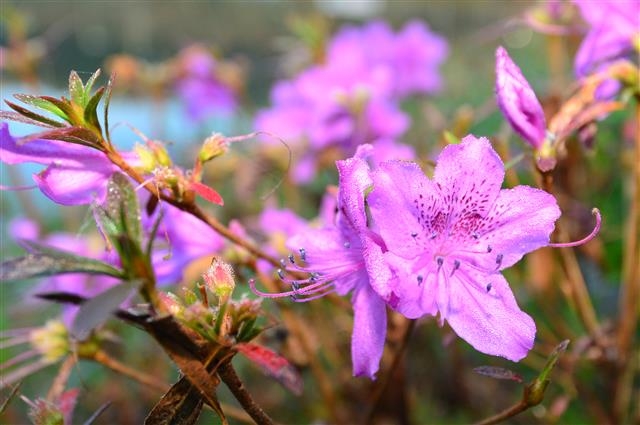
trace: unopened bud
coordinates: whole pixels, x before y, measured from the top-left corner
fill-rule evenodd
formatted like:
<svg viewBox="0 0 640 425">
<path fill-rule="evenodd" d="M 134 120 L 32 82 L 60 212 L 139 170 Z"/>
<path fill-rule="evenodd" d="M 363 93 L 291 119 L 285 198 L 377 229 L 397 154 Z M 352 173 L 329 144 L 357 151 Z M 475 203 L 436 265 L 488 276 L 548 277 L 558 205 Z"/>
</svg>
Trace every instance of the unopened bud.
<svg viewBox="0 0 640 425">
<path fill-rule="evenodd" d="M 218 297 L 220 304 L 224 304 L 229 298 L 235 286 L 234 274 L 231 266 L 218 257 L 214 257 L 210 266 L 203 276 L 203 278 L 207 287 L 214 295 Z"/>
<path fill-rule="evenodd" d="M 228 144 L 226 140 L 225 136 L 219 133 L 215 133 L 210 136 L 204 141 L 200 151 L 198 157 L 201 163 L 204 163 L 212 159 L 222 155 L 226 152 L 228 148 Z"/>
<path fill-rule="evenodd" d="M 70 352 L 69 335 L 66 327 L 60 320 L 50 320 L 42 327 L 32 331 L 30 335 L 30 341 L 36 350 L 40 352 L 43 358 L 46 362 L 53 363 L 59 360 Z"/>
</svg>

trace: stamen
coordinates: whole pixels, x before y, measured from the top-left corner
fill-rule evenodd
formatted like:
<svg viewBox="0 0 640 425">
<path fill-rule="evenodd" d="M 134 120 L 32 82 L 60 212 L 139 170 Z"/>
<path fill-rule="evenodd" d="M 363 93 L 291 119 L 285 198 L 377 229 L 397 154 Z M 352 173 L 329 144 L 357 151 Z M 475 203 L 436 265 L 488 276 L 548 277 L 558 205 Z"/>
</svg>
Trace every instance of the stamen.
<svg viewBox="0 0 640 425">
<path fill-rule="evenodd" d="M 280 279 L 283 280 L 284 280 L 285 276 L 283 271 L 280 267 L 277 271 L 277 273 Z"/>
<path fill-rule="evenodd" d="M 480 236 L 478 232 L 477 231 L 473 231 L 471 234 L 472 238 L 476 240 L 478 240 Z"/>
<path fill-rule="evenodd" d="M 489 292 L 492 288 L 492 284 L 490 281 L 486 286 L 486 291 Z"/>
<path fill-rule="evenodd" d="M 418 275 L 417 277 L 417 281 L 418 285 L 421 285 L 423 283 L 424 279 L 422 275 Z"/>
<path fill-rule="evenodd" d="M 592 208 L 592 214 L 596 216 L 596 224 L 594 228 L 590 234 L 584 238 L 578 241 L 562 243 L 551 243 L 547 246 L 557 248 L 563 248 L 579 246 L 584 244 L 592 240 L 598 234 L 601 227 L 601 223 L 602 219 L 601 214 L 598 208 Z"/>
<path fill-rule="evenodd" d="M 280 262 L 281 268 L 285 268 L 287 267 L 286 263 L 284 259 L 280 259 Z"/>
<path fill-rule="evenodd" d="M 500 267 L 503 260 L 503 254 L 501 253 L 502 254 L 498 254 L 496 258 L 496 264 L 498 268 Z"/>
<path fill-rule="evenodd" d="M 441 256 L 437 256 L 436 258 L 436 262 L 438 266 L 439 270 L 441 268 L 444 262 L 444 258 Z"/>
<path fill-rule="evenodd" d="M 351 245 L 350 246 L 350 242 L 346 241 L 348 242 L 344 242 L 343 246 L 348 249 L 349 249 Z"/>
<path fill-rule="evenodd" d="M 302 261 L 306 261 L 306 250 L 304 248 L 300 248 L 299 250 L 300 256 L 302 260 Z"/>
<path fill-rule="evenodd" d="M 412 232 L 411 235 L 412 238 L 416 238 L 418 234 L 417 232 Z"/>
<path fill-rule="evenodd" d="M 489 244 L 487 247 L 487 253 L 491 253 L 493 249 L 492 248 Z"/>
<path fill-rule="evenodd" d="M 295 259 L 293 255 L 294 254 L 289 254 L 288 257 L 288 259 L 291 264 L 295 264 Z"/>
<path fill-rule="evenodd" d="M 434 231 L 434 232 L 431 233 L 430 238 L 431 240 L 435 239 L 438 235 L 438 233 Z"/>
</svg>

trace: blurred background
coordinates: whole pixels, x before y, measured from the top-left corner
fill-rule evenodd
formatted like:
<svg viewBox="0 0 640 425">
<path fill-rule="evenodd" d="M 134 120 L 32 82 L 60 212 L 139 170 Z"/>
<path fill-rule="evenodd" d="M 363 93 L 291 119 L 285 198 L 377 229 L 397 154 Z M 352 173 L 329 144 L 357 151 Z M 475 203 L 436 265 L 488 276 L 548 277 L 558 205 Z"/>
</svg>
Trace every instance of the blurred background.
<svg viewBox="0 0 640 425">
<path fill-rule="evenodd" d="M 539 33 L 527 22 L 559 2 L 509 1 L 170 1 L 155 2 L 129 1 L 1 1 L 0 6 L 0 98 L 11 99 L 14 93 L 65 95 L 69 71 L 76 70 L 84 80 L 100 67 L 105 82 L 107 74 L 116 72 L 115 89 L 111 105 L 111 124 L 122 123 L 112 133 L 119 146 L 129 150 L 142 135 L 166 142 L 174 158 L 187 164 L 202 140 L 215 131 L 234 136 L 251 132 L 254 113 L 269 104 L 269 92 L 277 80 L 289 78 L 315 61 L 324 41 L 344 25 L 384 19 L 396 30 L 411 20 L 420 19 L 449 42 L 449 55 L 441 70 L 445 85 L 439 93 L 402 104 L 413 123 L 403 138 L 427 161 L 436 147 L 442 145 L 445 129 L 458 136 L 470 133 L 493 137 L 513 158 L 526 149 L 520 141 L 502 145 L 511 136 L 494 100 L 494 51 L 499 44 L 507 48 L 546 107 L 553 109 L 571 91 L 573 58 L 582 34 L 574 33 L 559 38 Z M 469 423 L 504 408 L 519 399 L 521 388 L 515 383 L 474 375 L 472 368 L 486 364 L 511 368 L 528 380 L 534 377 L 561 334 L 582 332 L 575 313 L 541 271 L 552 261 L 546 252 L 506 272 L 510 282 L 530 282 L 512 285 L 523 308 L 536 319 L 546 340 L 526 362 L 516 364 L 480 355 L 429 318 L 418 327 L 408 347 L 408 359 L 397 379 L 411 389 L 396 396 L 398 405 L 411 405 L 410 414 L 399 413 L 392 394 L 384 396 L 380 423 Z M 622 128 L 628 114 L 618 112 L 601 127 L 603 142 L 587 154 L 577 153 L 573 171 L 559 170 L 576 190 L 567 192 L 577 211 L 575 229 L 578 234 L 590 223 L 589 209 L 596 204 L 608 219 L 599 244 L 579 257 L 598 312 L 606 319 L 615 313 L 622 252 L 623 215 L 625 210 L 623 180 L 610 165 L 621 160 L 620 143 L 626 143 Z M 509 423 L 600 423 L 608 417 L 592 402 L 609 391 L 595 364 L 577 361 L 560 368 L 545 403 L 513 419 Z M 70 381 L 82 390 L 75 416 L 82 421 L 107 400 L 113 403 L 96 423 L 139 423 L 162 394 L 89 362 L 81 362 Z M 226 81 L 236 90 L 239 105 L 232 111 L 194 119 L 177 92 L 171 90 L 167 82 L 186 47 L 200 45 L 226 65 Z M 0 257 L 5 259 L 22 253 L 9 236 L 11 219 L 25 215 L 40 221 L 44 228 L 77 232 L 91 220 L 84 208 L 56 208 L 38 192 L 1 192 L 0 197 Z M 328 423 L 314 383 L 305 375 L 307 390 L 298 399 L 239 358 L 239 368 L 247 386 L 271 416 L 284 423 Z M 250 223 L 266 204 L 257 197 L 272 188 L 280 175 L 274 165 L 264 188 L 255 182 L 239 188 L 231 170 L 252 170 L 256 165 L 240 151 L 218 165 L 220 191 L 231 202 L 216 214 L 223 223 L 237 217 Z M 113 352 L 131 366 L 173 383 L 179 374 L 147 335 L 113 320 Z M 24 300 L 34 282 L 0 285 L 1 330 L 42 325 L 44 318 L 55 316 L 60 307 Z M 325 337 L 339 337 L 337 360 L 327 353 L 321 361 L 348 365 L 350 316 L 348 311 L 335 315 L 337 326 L 321 330 Z M 337 371 L 334 382 L 345 402 L 357 404 L 372 384 L 363 379 L 350 379 L 348 367 Z M 315 216 L 326 183 L 335 183 L 335 174 L 331 174 L 292 202 L 298 213 L 307 218 Z M 18 171 L 0 163 L 2 186 L 28 185 L 40 166 L 21 166 Z M 26 379 L 19 391 L 30 397 L 43 396 L 56 371 L 50 368 Z M 26 420 L 27 404 L 13 399 L 2 422 L 20 423 Z M 319 303 L 310 314 L 318 320 L 331 314 L 332 305 Z M 520 182 L 534 184 L 526 164 L 516 168 Z M 265 340 L 275 347 L 284 336 L 276 330 L 266 333 Z M 33 131 L 33 127 L 11 123 L 12 134 L 23 135 Z M 232 397 L 223 388 L 220 399 L 233 405 Z M 218 420 L 206 411 L 200 424 Z M 8 350 L 1 351 L 2 362 L 16 354 Z M 584 378 L 578 386 L 571 378 L 576 372 Z M 295 305 L 295 312 L 307 308 Z M 393 339 L 393 318 L 389 327 Z"/>
</svg>

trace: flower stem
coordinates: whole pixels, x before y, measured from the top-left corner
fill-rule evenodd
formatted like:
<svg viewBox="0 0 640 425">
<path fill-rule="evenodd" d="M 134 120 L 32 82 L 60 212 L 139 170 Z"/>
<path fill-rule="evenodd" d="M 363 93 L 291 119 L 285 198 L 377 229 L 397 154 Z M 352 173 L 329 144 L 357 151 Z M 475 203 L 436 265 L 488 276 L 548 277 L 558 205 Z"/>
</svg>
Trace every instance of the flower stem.
<svg viewBox="0 0 640 425">
<path fill-rule="evenodd" d="M 61 365 L 57 374 L 46 396 L 47 400 L 52 402 L 60 397 L 61 394 L 63 393 L 72 370 L 76 363 L 76 357 L 70 354 L 64 361 Z"/>
<path fill-rule="evenodd" d="M 207 214 L 197 205 L 193 202 L 188 202 L 180 201 L 159 191 L 157 187 L 150 181 L 146 179 L 125 161 L 117 151 L 113 150 L 108 150 L 104 152 L 111 161 L 130 177 L 146 189 L 153 195 L 185 212 L 189 213 L 205 223 L 222 236 L 239 246 L 245 249 L 255 256 L 266 260 L 275 266 L 279 266 L 279 261 L 262 250 L 232 232 L 213 217 Z"/>
<path fill-rule="evenodd" d="M 631 203 L 628 218 L 626 234 L 625 252 L 623 260 L 623 282 L 620 290 L 619 307 L 619 324 L 617 338 L 619 365 L 619 373 L 617 379 L 613 408 L 615 417 L 620 422 L 626 422 L 626 416 L 631 399 L 633 384 L 634 368 L 636 367 L 633 354 L 634 338 L 638 324 L 640 301 L 640 130 L 637 130 L 633 156 Z M 636 124 L 640 122 L 640 94 L 636 99 Z"/>
<path fill-rule="evenodd" d="M 273 424 L 272 419 L 263 411 L 261 407 L 257 405 L 240 380 L 229 360 L 218 367 L 217 371 L 220 377 L 230 390 L 234 396 L 245 410 L 258 425 L 269 425 Z"/>
<path fill-rule="evenodd" d="M 493 424 L 498 423 L 514 416 L 526 410 L 530 407 L 528 403 L 524 400 L 520 400 L 519 402 L 510 407 L 495 415 L 485 419 L 475 424 L 478 425 L 489 425 Z"/>
<path fill-rule="evenodd" d="M 116 372 L 135 380 L 146 386 L 151 387 L 163 393 L 169 390 L 170 386 L 166 383 L 161 381 L 150 375 L 143 373 L 124 364 L 113 358 L 103 351 L 99 349 L 90 359 L 93 360 Z"/>
</svg>

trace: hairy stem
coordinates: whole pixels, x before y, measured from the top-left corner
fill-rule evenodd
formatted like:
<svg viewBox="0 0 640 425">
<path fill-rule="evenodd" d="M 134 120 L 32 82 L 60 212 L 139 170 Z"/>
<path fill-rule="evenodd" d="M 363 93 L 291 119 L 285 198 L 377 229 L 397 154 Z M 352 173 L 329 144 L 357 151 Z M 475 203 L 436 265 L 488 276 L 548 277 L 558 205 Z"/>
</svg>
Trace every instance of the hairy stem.
<svg viewBox="0 0 640 425">
<path fill-rule="evenodd" d="M 222 224 L 213 217 L 207 214 L 193 202 L 188 202 L 180 201 L 163 193 L 150 181 L 146 179 L 125 161 L 117 151 L 108 149 L 105 153 L 111 161 L 130 177 L 141 185 L 153 195 L 183 211 L 191 214 L 205 223 L 222 236 L 239 246 L 245 249 L 255 256 L 266 260 L 275 266 L 279 266 L 279 261 L 262 250 L 230 231 L 230 229 Z"/>
<path fill-rule="evenodd" d="M 240 380 L 229 360 L 218 367 L 217 371 L 220 377 L 230 390 L 231 392 L 245 410 L 258 425 L 269 425 L 273 424 L 272 419 L 263 411 L 261 407 L 257 405 Z"/>
</svg>

